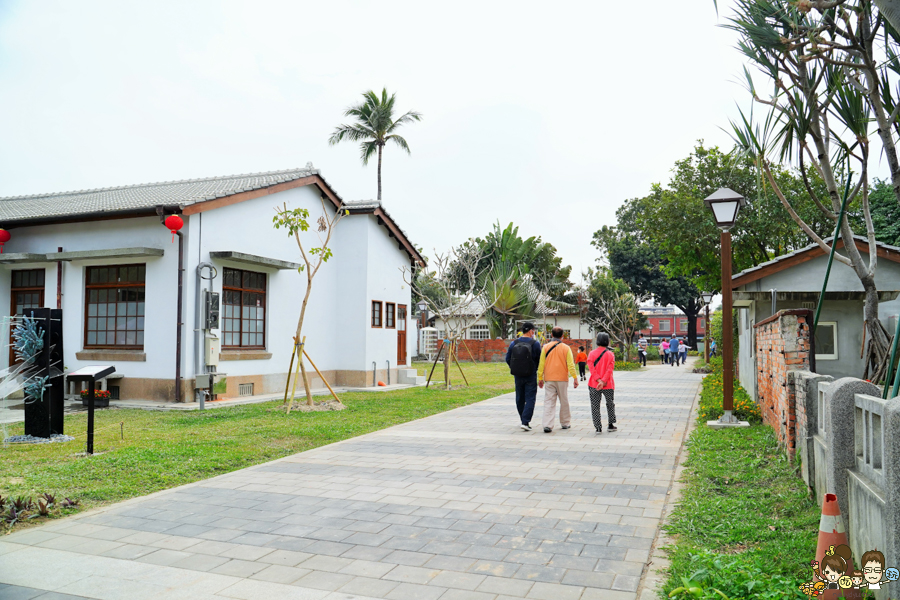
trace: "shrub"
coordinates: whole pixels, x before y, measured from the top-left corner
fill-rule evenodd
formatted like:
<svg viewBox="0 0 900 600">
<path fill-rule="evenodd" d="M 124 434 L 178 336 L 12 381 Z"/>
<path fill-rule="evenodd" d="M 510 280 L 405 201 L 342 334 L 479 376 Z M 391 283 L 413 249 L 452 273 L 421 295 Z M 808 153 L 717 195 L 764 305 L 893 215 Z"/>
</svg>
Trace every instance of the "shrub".
<svg viewBox="0 0 900 600">
<path fill-rule="evenodd" d="M 707 421 L 719 418 L 723 413 L 723 364 L 721 356 L 710 360 L 712 372 L 704 377 L 700 399 L 698 419 L 702 421 Z M 734 384 L 733 413 L 738 419 L 754 422 L 761 422 L 761 412 L 758 405 L 741 386 L 735 378 Z"/>
<path fill-rule="evenodd" d="M 94 395 L 95 399 L 100 400 L 106 399 L 106 400 L 110 399 L 110 390 L 105 390 L 95 389 L 95 393 Z M 88 390 L 84 389 L 86 390 L 81 390 L 80 394 L 82 399 L 88 399 Z"/>
</svg>

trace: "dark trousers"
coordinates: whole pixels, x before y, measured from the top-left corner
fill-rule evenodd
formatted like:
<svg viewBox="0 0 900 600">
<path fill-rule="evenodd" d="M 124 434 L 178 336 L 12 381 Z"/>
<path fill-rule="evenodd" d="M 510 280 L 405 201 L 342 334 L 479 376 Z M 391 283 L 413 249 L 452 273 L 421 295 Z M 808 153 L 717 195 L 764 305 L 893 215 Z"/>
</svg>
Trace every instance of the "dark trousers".
<svg viewBox="0 0 900 600">
<path fill-rule="evenodd" d="M 535 373 L 529 376 L 515 376 L 516 405 L 522 424 L 529 424 L 533 416 L 536 399 L 537 389 L 537 374 Z"/>
<path fill-rule="evenodd" d="M 638 353 L 639 362 L 644 366 L 646 366 L 646 356 L 645 352 L 639 350 Z"/>
<path fill-rule="evenodd" d="M 602 403 L 605 398 L 606 403 L 608 422 L 609 425 L 613 425 L 616 421 L 614 398 L 614 389 L 605 389 L 589 388 L 589 397 L 591 406 L 592 420 L 596 430 L 601 432 L 602 428 Z"/>
<path fill-rule="evenodd" d="M 586 363 L 584 362 L 580 362 L 578 363 L 580 378 L 583 379 L 586 377 Z"/>
</svg>

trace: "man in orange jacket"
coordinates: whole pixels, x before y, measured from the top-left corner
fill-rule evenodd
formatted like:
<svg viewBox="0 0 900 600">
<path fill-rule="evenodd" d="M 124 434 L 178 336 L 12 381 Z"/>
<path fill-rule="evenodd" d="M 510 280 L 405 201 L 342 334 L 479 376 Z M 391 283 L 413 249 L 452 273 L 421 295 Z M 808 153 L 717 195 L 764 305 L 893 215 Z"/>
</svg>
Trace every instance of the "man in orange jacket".
<svg viewBox="0 0 900 600">
<path fill-rule="evenodd" d="M 543 429 L 545 433 L 550 433 L 555 423 L 557 397 L 560 405 L 560 423 L 563 429 L 569 429 L 571 425 L 571 416 L 567 393 L 569 376 L 573 378 L 575 389 L 579 385 L 571 348 L 562 342 L 563 330 L 559 327 L 554 327 L 551 332 L 552 340 L 542 348 L 537 376 L 540 389 L 546 387 L 544 402 Z"/>
</svg>

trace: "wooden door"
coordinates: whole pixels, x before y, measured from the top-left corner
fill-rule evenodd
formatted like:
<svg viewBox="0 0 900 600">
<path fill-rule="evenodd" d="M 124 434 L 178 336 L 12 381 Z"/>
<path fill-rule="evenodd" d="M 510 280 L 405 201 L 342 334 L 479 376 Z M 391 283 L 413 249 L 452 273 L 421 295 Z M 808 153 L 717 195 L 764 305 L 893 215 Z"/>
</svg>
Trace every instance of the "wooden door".
<svg viewBox="0 0 900 600">
<path fill-rule="evenodd" d="M 397 305 L 396 325 L 397 331 L 397 365 L 406 365 L 407 347 L 407 334 L 406 330 L 407 318 L 407 309 L 406 305 Z"/>
<path fill-rule="evenodd" d="M 45 269 L 35 269 L 33 270 L 19 270 L 11 272 L 11 301 L 10 316 L 22 315 L 27 308 L 42 308 L 44 304 L 44 285 Z M 9 359 L 9 366 L 18 363 L 14 349 L 10 344 Z M 12 343 L 12 331 L 10 331 L 10 343 Z"/>
</svg>

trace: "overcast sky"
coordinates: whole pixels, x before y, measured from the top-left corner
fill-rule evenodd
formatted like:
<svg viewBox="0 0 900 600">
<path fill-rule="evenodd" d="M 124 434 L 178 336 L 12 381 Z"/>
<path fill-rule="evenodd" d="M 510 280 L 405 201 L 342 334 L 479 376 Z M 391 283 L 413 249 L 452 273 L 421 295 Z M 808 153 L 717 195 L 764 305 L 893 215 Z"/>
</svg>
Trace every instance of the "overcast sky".
<svg viewBox="0 0 900 600">
<path fill-rule="evenodd" d="M 387 88 L 397 94 L 399 109 L 422 111 L 425 120 L 402 130 L 413 152 L 410 157 L 392 145 L 386 149 L 383 171 L 384 206 L 427 255 L 489 231 L 494 221 L 517 223 L 523 235 L 539 235 L 556 246 L 576 275 L 598 258 L 590 243 L 592 232 L 615 221 L 614 211 L 625 199 L 646 194 L 653 182 L 667 182 L 673 162 L 689 154 L 696 140 L 730 147 L 730 138 L 721 130 L 746 94 L 737 83 L 741 64 L 732 33 L 720 27 L 712 0 L 645 0 L 641 2 L 452 2 L 200 2 L 0 1 L 0 195 L 5 196 L 284 169 L 313 163 L 346 200 L 376 197 L 376 165 L 361 166 L 357 145 L 329 146 L 326 139 L 363 90 Z"/>
</svg>

